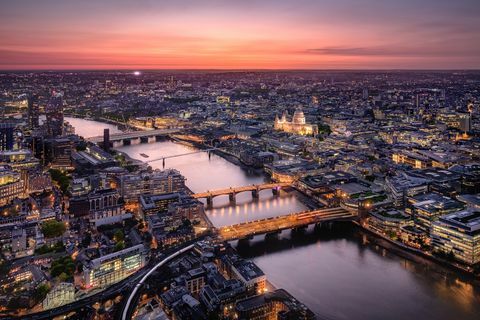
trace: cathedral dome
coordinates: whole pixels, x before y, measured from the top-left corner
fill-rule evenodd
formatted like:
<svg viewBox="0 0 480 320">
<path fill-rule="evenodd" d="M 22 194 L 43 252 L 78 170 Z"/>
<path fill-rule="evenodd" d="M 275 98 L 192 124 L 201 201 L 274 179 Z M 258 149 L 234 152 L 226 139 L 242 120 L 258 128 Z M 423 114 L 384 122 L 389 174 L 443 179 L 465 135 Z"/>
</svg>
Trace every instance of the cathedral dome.
<svg viewBox="0 0 480 320">
<path fill-rule="evenodd" d="M 301 109 L 297 109 L 294 113 L 293 118 L 293 124 L 305 124 L 306 122 L 305 116 L 302 110 Z"/>
</svg>

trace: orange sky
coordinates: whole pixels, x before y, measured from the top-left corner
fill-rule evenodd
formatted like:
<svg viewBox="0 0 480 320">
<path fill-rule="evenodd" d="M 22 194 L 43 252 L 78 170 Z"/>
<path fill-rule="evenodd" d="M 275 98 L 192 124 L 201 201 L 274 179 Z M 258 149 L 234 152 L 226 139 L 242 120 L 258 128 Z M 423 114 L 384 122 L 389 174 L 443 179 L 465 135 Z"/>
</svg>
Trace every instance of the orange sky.
<svg viewBox="0 0 480 320">
<path fill-rule="evenodd" d="M 204 0 L 150 1 L 109 0 L 89 1 L 22 0 L 6 1 L 0 0 L 0 69 L 142 68 L 155 68 L 215 68 L 238 69 L 244 68 L 361 69 L 417 69 L 471 69 L 480 67 L 479 1 L 462 0 L 453 2 L 444 0 L 404 1 L 355 0 L 237 1 Z"/>
</svg>

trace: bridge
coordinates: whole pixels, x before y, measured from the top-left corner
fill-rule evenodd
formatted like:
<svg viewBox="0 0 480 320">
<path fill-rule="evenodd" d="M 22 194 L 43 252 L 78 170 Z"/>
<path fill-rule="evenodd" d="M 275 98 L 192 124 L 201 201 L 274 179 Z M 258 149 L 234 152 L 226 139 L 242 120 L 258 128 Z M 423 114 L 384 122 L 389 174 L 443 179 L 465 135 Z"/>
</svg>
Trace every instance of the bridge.
<svg viewBox="0 0 480 320">
<path fill-rule="evenodd" d="M 156 141 L 156 138 L 168 135 L 175 133 L 179 131 L 179 129 L 157 129 L 155 130 L 147 130 L 128 132 L 123 132 L 119 133 L 111 134 L 109 138 L 114 147 L 119 146 L 119 144 L 128 145 L 134 142 L 151 142 Z M 103 142 L 104 136 L 95 136 L 85 139 L 88 141 L 94 143 L 99 143 Z"/>
<path fill-rule="evenodd" d="M 279 191 L 283 188 L 291 186 L 291 183 L 264 183 L 266 184 L 251 185 L 249 186 L 233 187 L 222 189 L 193 194 L 192 197 L 196 199 L 202 199 L 202 198 L 207 200 L 207 205 L 210 206 L 213 204 L 213 198 L 218 196 L 225 195 L 229 195 L 230 201 L 234 202 L 235 200 L 236 194 L 251 191 L 253 199 L 258 199 L 261 190 L 271 189 L 274 195 L 277 195 Z"/>
<path fill-rule="evenodd" d="M 251 221 L 233 225 L 221 227 L 217 229 L 218 235 L 222 240 L 227 241 L 249 238 L 256 235 L 273 233 L 277 233 L 283 230 L 302 228 L 312 224 L 319 224 L 317 223 L 339 220 L 348 220 L 353 218 L 356 216 L 348 211 L 340 207 L 334 208 L 327 208 L 310 211 L 304 211 L 281 216 Z"/>
<path fill-rule="evenodd" d="M 195 154 L 204 152 L 208 152 L 209 160 L 211 156 L 211 151 L 217 150 L 221 150 L 217 148 L 209 148 L 207 149 L 202 149 L 190 152 L 179 154 L 161 157 L 156 158 L 147 160 L 144 160 L 144 162 L 149 163 L 159 161 L 163 161 L 163 168 L 165 168 L 165 160 L 167 159 L 185 156 Z"/>
</svg>

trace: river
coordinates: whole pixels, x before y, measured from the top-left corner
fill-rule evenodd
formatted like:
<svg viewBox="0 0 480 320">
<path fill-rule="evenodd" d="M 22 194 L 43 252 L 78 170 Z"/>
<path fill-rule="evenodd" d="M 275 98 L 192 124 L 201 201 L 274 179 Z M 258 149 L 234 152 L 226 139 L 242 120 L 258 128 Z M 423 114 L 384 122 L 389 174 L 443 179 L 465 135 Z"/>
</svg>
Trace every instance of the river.
<svg viewBox="0 0 480 320">
<path fill-rule="evenodd" d="M 330 229 L 314 230 L 310 228 L 304 235 L 292 236 L 289 231 L 282 232 L 278 239 L 264 240 L 264 237 L 256 237 L 247 243 L 235 243 L 240 254 L 255 261 L 275 286 L 286 289 L 301 301 L 305 303 L 323 319 L 337 319 L 480 319 L 480 287 L 468 278 L 429 263 L 414 262 L 400 257 L 372 243 L 375 239 L 350 224 L 334 224 Z M 187 185 L 195 192 L 263 182 L 267 179 L 263 174 L 241 168 L 216 155 L 204 153 L 190 155 L 166 160 L 165 168 L 176 168 L 187 178 Z M 213 224 L 219 226 L 303 210 L 306 208 L 295 192 L 284 192 L 278 197 L 274 197 L 269 190 L 264 190 L 257 201 L 253 201 L 249 193 L 238 194 L 235 206 L 229 203 L 228 196 L 214 198 L 213 208 L 207 212 Z M 181 144 L 165 141 L 156 143 L 125 146 L 119 149 L 135 159 L 146 160 L 139 153 L 143 153 L 152 158 L 181 154 L 191 152 L 192 148 Z M 78 123 L 77 134 L 89 136 L 98 135 L 107 125 L 92 121 Z M 151 163 L 152 167 L 161 169 L 164 165 L 161 161 Z"/>
</svg>

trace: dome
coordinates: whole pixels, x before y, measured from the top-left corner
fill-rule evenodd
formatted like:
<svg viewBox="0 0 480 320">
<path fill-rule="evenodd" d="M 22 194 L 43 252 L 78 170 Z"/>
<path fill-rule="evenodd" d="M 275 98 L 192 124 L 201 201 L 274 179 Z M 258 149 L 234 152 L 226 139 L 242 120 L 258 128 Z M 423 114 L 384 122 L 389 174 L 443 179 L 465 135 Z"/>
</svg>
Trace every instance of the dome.
<svg viewBox="0 0 480 320">
<path fill-rule="evenodd" d="M 301 109 L 297 109 L 294 113 L 293 118 L 293 123 L 296 124 L 304 124 L 306 123 L 305 116 L 302 110 Z"/>
</svg>

